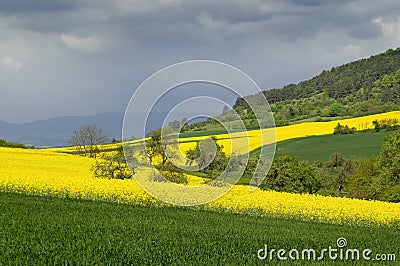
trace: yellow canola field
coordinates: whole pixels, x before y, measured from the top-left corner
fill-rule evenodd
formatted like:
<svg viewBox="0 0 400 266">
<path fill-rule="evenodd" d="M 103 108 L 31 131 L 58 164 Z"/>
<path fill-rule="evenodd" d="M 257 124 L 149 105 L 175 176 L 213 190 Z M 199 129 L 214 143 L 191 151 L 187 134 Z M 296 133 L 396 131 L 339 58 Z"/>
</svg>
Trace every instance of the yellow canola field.
<svg viewBox="0 0 400 266">
<path fill-rule="evenodd" d="M 67 146 L 65 147 L 49 148 L 46 150 L 56 152 L 75 153 L 76 152 L 75 148 L 72 146 Z M 105 150 L 116 149 L 119 147 L 120 147 L 121 143 L 115 143 L 111 144 L 105 144 L 99 145 L 99 149 L 101 150 Z"/>
<path fill-rule="evenodd" d="M 385 113 L 361 117 L 324 122 L 308 122 L 280 127 L 273 129 L 252 130 L 245 132 L 237 132 L 230 134 L 224 134 L 216 135 L 219 144 L 224 145 L 224 151 L 228 154 L 232 154 L 232 152 L 239 154 L 245 154 L 262 146 L 286 140 L 309 136 L 314 136 L 332 134 L 335 126 L 339 123 L 350 127 L 354 127 L 358 130 L 369 129 L 373 128 L 372 121 L 393 118 L 400 120 L 400 111 L 394 111 Z M 189 149 L 194 148 L 197 141 L 204 139 L 206 137 L 193 137 L 189 138 L 182 138 L 181 141 L 180 147 L 183 154 Z M 58 148 L 50 148 L 49 151 L 62 152 L 74 152 L 73 147 L 62 147 Z M 108 144 L 100 145 L 100 150 L 114 149 L 121 145 L 119 142 L 115 144 Z"/>
<path fill-rule="evenodd" d="M 50 195 L 64 197 L 81 198 L 95 200 L 105 200 L 138 204 L 151 204 L 162 205 L 162 203 L 153 198 L 148 194 L 133 180 L 118 180 L 98 179 L 93 177 L 90 168 L 94 164 L 94 159 L 44 150 L 31 150 L 4 148 L 0 148 L 0 191 L 15 191 L 28 194 Z M 288 216 L 308 220 L 316 220 L 337 223 L 365 223 L 391 225 L 400 223 L 400 204 L 367 201 L 311 195 L 300 195 L 258 190 L 251 192 L 247 186 L 234 186 L 227 194 L 213 202 L 207 204 L 206 208 L 218 210 L 222 209 L 237 212 L 255 212 L 268 215 Z M 169 194 L 178 186 L 173 184 L 155 182 L 154 185 L 157 192 Z M 204 193 L 209 193 L 222 188 L 203 186 L 207 188 Z"/>
<path fill-rule="evenodd" d="M 0 157 L 1 163 L 0 170 L 0 188 L 20 192 L 47 195 L 56 195 L 76 198 L 99 199 L 107 199 L 111 200 L 118 195 L 130 201 L 139 201 L 152 198 L 148 194 L 141 190 L 135 183 L 128 180 L 116 180 L 100 179 L 94 178 L 92 173 L 91 168 L 95 161 L 91 158 L 74 155 L 60 153 L 44 150 L 31 150 L 4 148 L 0 148 Z"/>
<path fill-rule="evenodd" d="M 309 136 L 314 136 L 332 134 L 335 126 L 339 123 L 350 127 L 354 127 L 358 130 L 369 129 L 373 128 L 372 121 L 393 118 L 400 120 L 400 110 L 391 112 L 367 116 L 333 121 L 325 122 L 308 122 L 280 127 L 273 129 L 252 130 L 245 132 L 240 132 L 232 133 L 230 137 L 229 134 L 221 134 L 216 136 L 219 144 L 224 146 L 224 151 L 228 154 L 234 153 L 243 154 L 256 149 L 262 146 L 286 140 L 291 139 Z M 205 137 L 195 137 L 191 138 L 184 138 L 185 142 L 192 139 L 193 143 L 187 142 L 180 144 L 181 149 L 183 153 L 187 150 L 194 147 L 196 141 L 203 139 Z"/>
</svg>

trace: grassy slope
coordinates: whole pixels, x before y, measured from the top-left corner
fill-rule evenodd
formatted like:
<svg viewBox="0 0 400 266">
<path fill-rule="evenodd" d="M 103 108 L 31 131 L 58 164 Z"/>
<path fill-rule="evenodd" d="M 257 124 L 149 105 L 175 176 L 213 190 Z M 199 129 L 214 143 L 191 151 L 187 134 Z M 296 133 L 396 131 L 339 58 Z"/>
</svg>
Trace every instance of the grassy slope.
<svg viewBox="0 0 400 266">
<path fill-rule="evenodd" d="M 383 138 L 393 132 L 390 131 L 384 131 L 380 132 L 360 132 L 350 135 L 327 135 L 306 137 L 287 140 L 277 143 L 276 146 L 275 158 L 287 154 L 297 157 L 301 160 L 312 161 L 328 161 L 333 153 L 340 153 L 349 158 L 367 158 L 379 155 Z M 251 179 L 249 176 L 245 176 L 239 180 L 238 184 L 247 186 Z M 250 152 L 250 156 L 258 156 L 260 148 Z M 204 174 L 196 172 L 189 172 L 190 174 L 195 176 L 204 177 Z"/>
<path fill-rule="evenodd" d="M 331 135 L 315 136 L 293 139 L 292 139 L 276 143 L 276 149 L 275 158 L 285 154 L 295 156 L 302 160 L 315 161 L 326 161 L 330 159 L 331 155 L 338 152 L 347 157 L 366 158 L 379 155 L 383 138 L 394 132 L 386 131 L 384 132 L 361 132 L 350 135 Z M 251 152 L 255 157 L 259 149 Z"/>
<path fill-rule="evenodd" d="M 197 264 L 204 263 L 212 265 L 225 264 L 236 265 L 269 263 L 260 261 L 256 257 L 256 251 L 268 243 L 271 248 L 299 249 L 312 248 L 319 250 L 330 246 L 335 247 L 337 238 L 344 237 L 348 240 L 348 248 L 370 248 L 376 253 L 400 253 L 400 248 L 394 244 L 400 241 L 398 229 L 390 228 L 343 226 L 274 218 L 267 218 L 172 207 L 145 207 L 110 203 L 20 195 L 11 193 L 0 193 L 1 214 L 0 225 L 0 264 L 19 264 L 23 265 L 44 264 L 133 264 L 137 265 L 150 264 L 156 265 L 185 264 Z M 326 266 L 333 263 L 325 259 Z M 303 265 L 306 261 L 300 261 L 298 265 Z M 339 266 L 344 262 L 338 261 Z"/>
</svg>

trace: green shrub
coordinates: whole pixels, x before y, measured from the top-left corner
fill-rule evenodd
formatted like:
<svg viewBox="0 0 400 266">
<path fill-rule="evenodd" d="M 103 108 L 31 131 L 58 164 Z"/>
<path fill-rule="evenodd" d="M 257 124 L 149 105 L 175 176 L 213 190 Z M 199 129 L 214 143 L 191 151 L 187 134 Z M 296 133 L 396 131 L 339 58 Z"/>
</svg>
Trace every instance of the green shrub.
<svg viewBox="0 0 400 266">
<path fill-rule="evenodd" d="M 121 146 L 118 150 L 117 153 L 113 154 L 105 153 L 100 155 L 95 164 L 91 168 L 93 172 L 95 177 L 99 178 L 118 179 L 130 179 L 135 173 L 131 171 L 126 163 L 125 157 Z"/>
<path fill-rule="evenodd" d="M 348 185 L 348 190 L 349 196 L 354 198 L 374 200 L 378 199 L 380 194 L 382 190 L 382 180 L 380 176 L 380 170 L 378 166 L 375 158 L 370 158 L 360 162 L 354 174 L 351 178 Z"/>
<path fill-rule="evenodd" d="M 150 177 L 150 181 L 157 182 L 165 182 L 169 181 L 174 183 L 187 185 L 188 181 L 188 180 L 186 176 L 179 167 L 177 167 L 168 161 L 163 165 L 160 165 L 156 166 L 156 170 L 152 173 Z"/>
<path fill-rule="evenodd" d="M 228 158 L 223 150 L 223 145 L 218 145 L 216 137 L 212 136 L 211 137 L 204 139 L 196 144 L 195 148 L 186 151 L 186 157 L 194 162 L 195 161 L 200 168 L 200 172 L 202 172 L 206 174 L 208 178 L 213 179 L 218 177 L 224 170 L 227 166 L 228 162 Z"/>
<path fill-rule="evenodd" d="M 334 129 L 334 135 L 350 134 L 354 134 L 356 132 L 356 128 L 355 127 L 349 128 L 349 126 L 347 125 L 341 125 L 339 122 L 336 127 Z"/>
<path fill-rule="evenodd" d="M 381 152 L 379 158 L 379 166 L 382 171 L 383 177 L 390 184 L 400 184 L 400 166 L 399 168 L 400 162 L 400 129 L 394 133 L 390 135 L 385 137 L 382 144 Z"/>
<path fill-rule="evenodd" d="M 317 192 L 321 187 L 321 183 L 319 178 L 315 175 L 315 170 L 312 166 L 305 163 L 299 161 L 294 157 L 288 155 L 284 155 L 275 160 L 272 165 L 271 168 L 266 177 L 261 184 L 260 188 L 264 190 L 271 189 L 280 192 L 307 193 L 312 194 Z"/>
<path fill-rule="evenodd" d="M 17 148 L 21 148 L 25 149 L 30 148 L 34 148 L 31 146 L 27 146 L 21 143 L 14 142 L 10 142 L 3 139 L 0 139 L 0 147 L 4 147 Z"/>
<path fill-rule="evenodd" d="M 380 200 L 391 202 L 398 203 L 400 202 L 400 184 L 394 186 L 390 186 L 385 189 L 380 197 Z"/>
</svg>

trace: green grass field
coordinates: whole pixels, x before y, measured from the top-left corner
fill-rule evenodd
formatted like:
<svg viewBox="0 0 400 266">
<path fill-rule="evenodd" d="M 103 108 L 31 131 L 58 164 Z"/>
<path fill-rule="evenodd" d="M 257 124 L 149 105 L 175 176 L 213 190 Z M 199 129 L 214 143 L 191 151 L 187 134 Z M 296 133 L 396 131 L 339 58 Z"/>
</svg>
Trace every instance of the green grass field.
<svg viewBox="0 0 400 266">
<path fill-rule="evenodd" d="M 260 265 L 272 263 L 268 260 L 260 261 L 257 257 L 257 251 L 268 244 L 270 248 L 289 250 L 293 248 L 301 250 L 307 248 L 318 250 L 331 246 L 336 248 L 336 240 L 340 237 L 346 238 L 348 242 L 347 248 L 370 249 L 375 253 L 400 255 L 400 247 L 395 244 L 400 242 L 400 235 L 397 228 L 343 226 L 301 221 L 281 218 L 265 217 L 214 212 L 190 208 L 166 207 L 147 207 L 110 203 L 23 195 L 11 193 L 0 193 L 0 265 L 41 265 L 46 264 L 129 265 L 196 265 L 200 264 L 215 265 Z M 345 261 L 337 260 L 333 263 L 327 256 L 324 261 L 314 262 L 315 265 L 343 265 Z M 345 263 L 352 265 L 368 265 L 372 263 L 361 260 Z M 309 264 L 309 261 L 299 260 L 297 265 Z M 388 265 L 387 261 L 378 265 Z"/>
<path fill-rule="evenodd" d="M 388 131 L 384 131 L 382 132 L 360 132 L 355 134 L 345 135 L 332 135 L 316 136 L 294 139 L 280 142 L 276 144 L 276 151 L 275 158 L 285 154 L 295 156 L 302 160 L 315 161 L 328 161 L 333 153 L 342 153 L 345 157 L 366 158 L 379 155 L 383 138 L 394 132 Z"/>
<path fill-rule="evenodd" d="M 383 131 L 379 132 L 359 132 L 355 134 L 343 135 L 331 135 L 315 136 L 293 139 L 276 143 L 276 149 L 275 158 L 287 154 L 297 157 L 301 160 L 310 161 L 328 161 L 334 153 L 340 153 L 349 158 L 366 158 L 379 155 L 383 138 L 388 135 L 394 133 L 391 131 Z M 251 179 L 251 176 L 243 176 L 238 183 L 240 185 L 248 185 Z M 256 149 L 250 153 L 250 157 L 257 157 L 260 149 Z M 200 177 L 205 177 L 204 173 L 194 172 L 185 172 Z"/>
<path fill-rule="evenodd" d="M 370 131 L 368 132 L 357 132 L 356 134 L 342 135 L 333 135 L 313 136 L 288 140 L 277 143 L 275 157 L 278 157 L 287 154 L 298 157 L 300 160 L 315 161 L 328 161 L 333 153 L 342 153 L 345 157 L 366 158 L 379 155 L 383 138 L 394 132 L 388 131 L 374 132 Z M 227 132 L 213 131 L 201 131 L 199 132 L 191 132 L 183 133 L 179 136 L 182 138 L 186 138 L 211 135 L 216 135 L 225 133 Z M 251 152 L 251 155 L 255 156 L 260 151 L 258 149 Z M 183 144 L 186 141 L 182 141 Z"/>
</svg>

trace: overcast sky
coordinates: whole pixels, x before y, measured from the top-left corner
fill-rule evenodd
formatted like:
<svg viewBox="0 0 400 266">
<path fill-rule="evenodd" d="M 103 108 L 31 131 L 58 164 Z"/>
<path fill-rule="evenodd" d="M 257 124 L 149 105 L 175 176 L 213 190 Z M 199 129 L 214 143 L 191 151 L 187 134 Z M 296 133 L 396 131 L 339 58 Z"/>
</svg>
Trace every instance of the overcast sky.
<svg viewBox="0 0 400 266">
<path fill-rule="evenodd" d="M 400 46 L 400 0 L 320 1 L 309 0 L 297 1 L 236 1 L 220 0 L 216 1 L 142 0 L 0 0 L 0 120 L 11 122 L 23 122 L 65 115 L 85 115 L 124 110 L 133 92 L 148 76 L 162 68 L 177 62 L 194 59 L 210 59 L 228 63 L 244 71 L 256 81 L 262 89 L 269 89 L 311 78 L 325 69 Z"/>
</svg>

